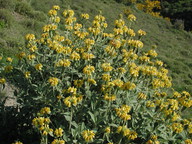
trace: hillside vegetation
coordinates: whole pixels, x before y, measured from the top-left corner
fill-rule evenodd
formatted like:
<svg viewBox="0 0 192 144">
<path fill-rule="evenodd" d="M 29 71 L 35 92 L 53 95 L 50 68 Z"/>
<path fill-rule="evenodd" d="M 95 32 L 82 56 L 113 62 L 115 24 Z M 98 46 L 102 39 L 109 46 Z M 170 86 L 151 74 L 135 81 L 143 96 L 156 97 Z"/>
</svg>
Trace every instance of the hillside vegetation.
<svg viewBox="0 0 192 144">
<path fill-rule="evenodd" d="M 54 5 L 60 5 L 62 9 L 68 8 L 72 8 L 76 13 L 78 18 L 80 14 L 85 12 L 90 14 L 90 18 L 102 11 L 102 13 L 107 19 L 108 25 L 108 30 L 112 30 L 112 26 L 114 25 L 114 20 L 118 18 L 119 14 L 123 12 L 126 9 L 128 9 L 138 18 L 133 27 L 137 32 L 140 28 L 146 31 L 148 36 L 142 40 L 145 45 L 145 49 L 151 48 L 153 44 L 157 46 L 157 51 L 159 54 L 159 58 L 165 62 L 168 68 L 171 72 L 173 79 L 173 87 L 177 90 L 186 90 L 192 93 L 192 33 L 175 29 L 171 23 L 161 18 L 157 18 L 143 12 L 134 7 L 135 6 L 129 7 L 124 5 L 113 0 L 56 0 L 52 1 L 42 0 L 0 0 L 0 53 L 6 56 L 14 56 L 17 51 L 19 47 L 23 47 L 25 42 L 24 37 L 27 33 L 34 33 L 35 35 L 39 35 L 41 31 L 42 26 L 48 21 L 47 13 L 50 8 Z M 60 29 L 62 30 L 62 26 Z"/>
</svg>

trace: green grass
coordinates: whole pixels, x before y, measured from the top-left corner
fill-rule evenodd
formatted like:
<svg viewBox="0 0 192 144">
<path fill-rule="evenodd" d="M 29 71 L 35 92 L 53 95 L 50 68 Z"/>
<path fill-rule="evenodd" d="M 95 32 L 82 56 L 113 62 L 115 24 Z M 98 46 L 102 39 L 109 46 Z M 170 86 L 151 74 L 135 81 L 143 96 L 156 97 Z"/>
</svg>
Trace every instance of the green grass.
<svg viewBox="0 0 192 144">
<path fill-rule="evenodd" d="M 47 13 L 52 6 L 53 5 L 60 5 L 62 10 L 69 7 L 75 10 L 77 17 L 82 13 L 86 12 L 90 14 L 91 20 L 97 14 L 101 11 L 106 18 L 109 25 L 108 31 L 111 31 L 114 23 L 114 20 L 118 18 L 119 14 L 123 12 L 123 10 L 129 7 L 114 1 L 116 0 L 56 0 L 52 1 L 42 0 L 0 0 L 0 42 L 0 53 L 2 53 L 6 56 L 10 56 L 14 55 L 17 51 L 18 47 L 24 46 L 24 38 L 25 34 L 29 33 L 33 33 L 38 36 L 41 32 L 41 28 L 48 20 Z M 151 45 L 157 45 L 157 50 L 159 54 L 159 58 L 164 61 L 170 71 L 171 76 L 173 77 L 174 88 L 180 91 L 182 90 L 186 90 L 192 93 L 192 33 L 180 30 L 175 29 L 173 25 L 167 21 L 161 18 L 157 18 L 147 14 L 132 7 L 132 12 L 136 15 L 137 19 L 136 23 L 132 26 L 136 31 L 142 29 L 146 31 L 147 35 L 143 40 L 146 49 L 151 48 Z M 63 12 L 61 10 L 60 14 Z"/>
</svg>

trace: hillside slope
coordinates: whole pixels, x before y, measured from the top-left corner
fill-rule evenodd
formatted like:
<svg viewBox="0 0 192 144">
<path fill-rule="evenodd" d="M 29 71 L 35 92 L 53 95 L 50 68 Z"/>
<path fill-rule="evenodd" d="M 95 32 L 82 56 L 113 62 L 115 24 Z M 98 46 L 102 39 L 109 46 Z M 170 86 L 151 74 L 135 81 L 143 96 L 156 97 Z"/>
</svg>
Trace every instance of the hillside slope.
<svg viewBox="0 0 192 144">
<path fill-rule="evenodd" d="M 0 52 L 6 56 L 10 56 L 14 55 L 18 47 L 23 47 L 25 42 L 24 39 L 24 35 L 28 33 L 34 33 L 38 36 L 41 32 L 41 28 L 48 20 L 47 13 L 50 8 L 54 5 L 61 5 L 61 13 L 66 8 L 72 8 L 76 13 L 77 17 L 82 13 L 89 13 L 92 20 L 94 15 L 98 14 L 101 9 L 102 13 L 106 18 L 109 24 L 108 31 L 111 31 L 114 21 L 118 16 L 124 9 L 128 9 L 128 7 L 122 4 L 117 3 L 113 0 L 56 0 L 52 1 L 42 0 L 41 1 L 37 0 L 0 0 Z M 170 70 L 173 78 L 174 87 L 178 90 L 186 90 L 192 92 L 192 33 L 187 32 L 174 29 L 172 25 L 167 21 L 163 19 L 154 17 L 147 14 L 132 7 L 131 11 L 137 18 L 136 24 L 132 25 L 135 31 L 142 29 L 146 31 L 147 35 L 143 40 L 146 49 L 151 47 L 153 44 L 157 45 L 157 51 L 159 54 L 159 58 L 162 59 Z"/>
</svg>

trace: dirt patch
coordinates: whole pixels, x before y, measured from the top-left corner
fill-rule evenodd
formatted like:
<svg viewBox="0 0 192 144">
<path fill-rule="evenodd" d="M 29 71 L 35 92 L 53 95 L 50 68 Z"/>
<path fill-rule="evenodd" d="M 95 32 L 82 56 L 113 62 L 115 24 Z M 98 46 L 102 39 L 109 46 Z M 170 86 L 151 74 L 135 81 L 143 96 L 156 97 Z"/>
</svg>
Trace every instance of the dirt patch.
<svg viewBox="0 0 192 144">
<path fill-rule="evenodd" d="M 0 101 L 5 103 L 3 104 L 6 106 L 17 106 L 18 104 L 15 96 L 14 95 L 15 88 L 13 86 L 6 83 L 5 86 L 4 90 L 1 86 L 0 91 Z"/>
<path fill-rule="evenodd" d="M 20 21 L 24 20 L 26 18 L 24 16 L 16 12 L 13 12 L 12 15 L 14 16 L 15 20 L 19 22 Z"/>
</svg>

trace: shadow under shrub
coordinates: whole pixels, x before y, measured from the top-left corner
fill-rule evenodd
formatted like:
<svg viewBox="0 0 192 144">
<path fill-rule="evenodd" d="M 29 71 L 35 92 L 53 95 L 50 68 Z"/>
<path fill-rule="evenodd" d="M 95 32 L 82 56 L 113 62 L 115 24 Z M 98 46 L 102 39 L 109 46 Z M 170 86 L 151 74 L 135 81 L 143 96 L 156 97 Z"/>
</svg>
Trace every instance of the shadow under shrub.
<svg viewBox="0 0 192 144">
<path fill-rule="evenodd" d="M 23 141 L 25 143 L 31 143 L 38 142 L 39 137 L 34 131 L 31 124 L 32 117 L 30 117 L 34 114 L 30 113 L 32 110 L 32 108 L 26 107 L 21 108 L 8 106 L 9 107 L 1 106 L 0 109 L 0 114 L 1 120 L 0 118 L 1 127 L 0 125 L 1 130 L 0 135 L 0 139 L 1 143 L 11 143 L 16 140 L 19 139 Z M 27 140 L 26 138 L 27 136 Z"/>
</svg>

